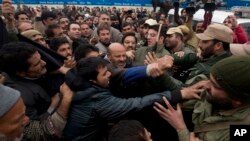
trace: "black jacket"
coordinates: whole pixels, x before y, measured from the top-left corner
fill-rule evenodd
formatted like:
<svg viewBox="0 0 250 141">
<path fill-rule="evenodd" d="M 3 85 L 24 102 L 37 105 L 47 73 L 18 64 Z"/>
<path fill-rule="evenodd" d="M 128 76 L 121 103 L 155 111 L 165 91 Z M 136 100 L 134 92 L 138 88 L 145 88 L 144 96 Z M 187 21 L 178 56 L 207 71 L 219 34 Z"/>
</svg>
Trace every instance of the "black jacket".
<svg viewBox="0 0 250 141">
<path fill-rule="evenodd" d="M 151 106 L 154 102 L 159 101 L 157 102 L 162 102 L 162 97 L 165 96 L 174 103 L 175 103 L 181 100 L 181 95 L 179 92 L 174 94 L 168 91 L 163 92 L 154 94 L 140 98 L 131 98 L 125 99 L 116 97 L 108 90 L 95 85 L 91 85 L 91 86 L 83 90 L 76 92 L 73 98 L 72 104 L 70 110 L 68 120 L 66 126 L 64 130 L 64 134 L 67 140 L 72 141 L 81 141 L 79 140 L 88 141 L 101 141 L 104 135 L 103 135 L 107 129 L 107 124 L 109 121 L 113 121 L 126 115 L 130 113 L 133 113 L 143 109 L 144 107 Z"/>
</svg>

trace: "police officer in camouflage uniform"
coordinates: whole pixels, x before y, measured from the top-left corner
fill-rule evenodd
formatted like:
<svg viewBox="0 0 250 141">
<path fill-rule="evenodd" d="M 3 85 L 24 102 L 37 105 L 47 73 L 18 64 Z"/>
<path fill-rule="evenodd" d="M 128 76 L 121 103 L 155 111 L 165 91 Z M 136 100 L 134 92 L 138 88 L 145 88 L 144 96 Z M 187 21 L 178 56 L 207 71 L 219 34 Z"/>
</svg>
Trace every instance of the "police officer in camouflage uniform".
<svg viewBox="0 0 250 141">
<path fill-rule="evenodd" d="M 237 125 L 246 125 L 250 123 L 250 60 L 250 56 L 233 56 L 222 60 L 218 62 L 211 68 L 210 72 L 210 80 L 202 81 L 197 84 L 202 85 L 207 91 L 201 95 L 201 100 L 197 101 L 196 102 L 193 108 L 192 120 L 195 126 L 194 127 L 193 134 L 188 130 L 183 119 L 181 111 L 179 104 L 176 111 L 165 98 L 165 101 L 167 108 L 164 107 L 158 103 L 154 107 L 156 111 L 176 129 L 180 141 L 189 141 L 191 135 L 196 135 L 192 137 L 201 140 L 206 141 L 230 141 L 230 125 L 236 124 Z"/>
<path fill-rule="evenodd" d="M 229 46 L 231 42 L 232 44 L 233 38 L 233 31 L 229 28 L 223 25 L 219 24 L 210 24 L 204 33 L 196 34 L 196 36 L 200 39 L 199 43 L 199 47 L 201 51 L 200 56 L 201 59 L 191 68 L 187 70 L 182 72 L 183 74 L 181 75 L 185 75 L 188 77 L 184 81 L 183 85 L 190 85 L 202 80 L 208 79 L 209 75 L 210 69 L 216 62 L 230 56 L 231 55 L 229 52 Z"/>
<path fill-rule="evenodd" d="M 180 28 L 178 27 L 171 27 L 173 28 L 169 28 L 166 34 L 167 34 L 165 41 L 166 48 L 174 58 L 174 62 L 173 77 L 179 80 L 184 81 L 186 76 L 182 75 L 182 71 L 184 71 L 192 67 L 197 62 L 198 58 L 197 54 L 191 49 L 184 44 L 183 37 L 184 37 L 182 32 Z"/>
</svg>

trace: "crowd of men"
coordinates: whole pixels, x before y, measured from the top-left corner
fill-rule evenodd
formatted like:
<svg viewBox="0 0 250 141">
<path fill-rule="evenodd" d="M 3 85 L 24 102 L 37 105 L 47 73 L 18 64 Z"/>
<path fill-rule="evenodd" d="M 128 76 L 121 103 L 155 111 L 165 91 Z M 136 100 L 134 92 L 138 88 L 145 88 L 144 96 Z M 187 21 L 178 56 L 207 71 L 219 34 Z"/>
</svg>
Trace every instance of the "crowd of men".
<svg viewBox="0 0 250 141">
<path fill-rule="evenodd" d="M 170 19 L 165 13 L 150 11 L 142 8 L 130 9 L 123 8 L 85 7 L 65 6 L 61 8 L 49 8 L 45 6 L 29 7 L 25 6 L 14 8 L 10 0 L 3 0 L 1 7 L 0 30 L 0 122 L 0 141 L 53 141 L 57 140 L 82 141 L 164 141 L 169 139 L 183 141 L 221 141 L 230 140 L 230 124 L 250 124 L 250 46 L 247 35 L 244 30 L 237 22 L 237 18 L 233 15 L 226 18 L 223 24 L 210 23 L 214 11 L 206 8 L 203 22 L 193 23 L 192 17 L 194 13 L 184 8 L 179 16 L 179 4 L 174 4 L 175 14 L 174 19 Z"/>
</svg>

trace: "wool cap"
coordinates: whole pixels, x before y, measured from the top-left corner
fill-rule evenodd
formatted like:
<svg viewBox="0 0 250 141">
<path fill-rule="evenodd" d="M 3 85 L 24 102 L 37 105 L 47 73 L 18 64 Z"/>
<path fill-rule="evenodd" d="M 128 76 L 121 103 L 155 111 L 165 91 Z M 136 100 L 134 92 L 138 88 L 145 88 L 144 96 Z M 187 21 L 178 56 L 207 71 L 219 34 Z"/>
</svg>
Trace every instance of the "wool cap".
<svg viewBox="0 0 250 141">
<path fill-rule="evenodd" d="M 211 69 L 211 73 L 215 80 L 221 88 L 227 92 L 231 98 L 236 99 L 242 102 L 250 102 L 250 56 L 234 56 L 227 58 L 220 61 L 215 64 Z"/>
<path fill-rule="evenodd" d="M 12 88 L 5 86 L 1 84 L 0 85 L 0 118 L 6 114 L 4 113 L 6 113 L 13 107 L 20 97 L 20 92 Z"/>
<path fill-rule="evenodd" d="M 177 33 L 181 34 L 183 37 L 183 34 L 180 28 L 178 27 L 171 27 L 173 28 L 169 28 L 166 34 L 169 35 L 173 35 L 171 34 Z"/>
<path fill-rule="evenodd" d="M 21 33 L 21 35 L 22 35 L 29 39 L 33 39 L 31 38 L 34 37 L 36 35 L 41 35 L 43 34 L 36 30 L 31 29 L 33 30 L 28 30 Z"/>
<path fill-rule="evenodd" d="M 228 43 L 232 43 L 233 41 L 233 31 L 228 27 L 224 25 L 220 24 L 212 24 L 207 27 L 207 29 L 203 32 L 205 33 L 202 33 L 196 34 L 197 38 L 199 38 L 201 40 L 206 40 L 204 41 L 209 40 L 216 39 L 220 41 L 222 41 Z"/>
<path fill-rule="evenodd" d="M 183 34 L 187 34 L 187 35 L 191 33 L 190 29 L 185 25 L 181 25 L 177 27 L 181 30 L 181 31 Z"/>
</svg>

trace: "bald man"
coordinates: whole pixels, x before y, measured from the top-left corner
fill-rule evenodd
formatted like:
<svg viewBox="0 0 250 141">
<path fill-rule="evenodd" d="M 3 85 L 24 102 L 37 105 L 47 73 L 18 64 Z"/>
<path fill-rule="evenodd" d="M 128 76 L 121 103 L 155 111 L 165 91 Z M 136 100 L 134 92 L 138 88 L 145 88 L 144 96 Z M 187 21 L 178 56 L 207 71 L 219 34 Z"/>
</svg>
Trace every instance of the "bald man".
<svg viewBox="0 0 250 141">
<path fill-rule="evenodd" d="M 21 33 L 28 30 L 34 29 L 33 25 L 29 22 L 21 22 L 20 24 L 19 22 L 18 28 L 18 32 Z"/>
<path fill-rule="evenodd" d="M 126 67 L 126 59 L 127 61 L 126 53 L 126 49 L 122 44 L 118 43 L 112 43 L 108 48 L 107 53 L 107 57 L 112 65 L 116 68 L 121 68 L 121 69 Z"/>
</svg>

